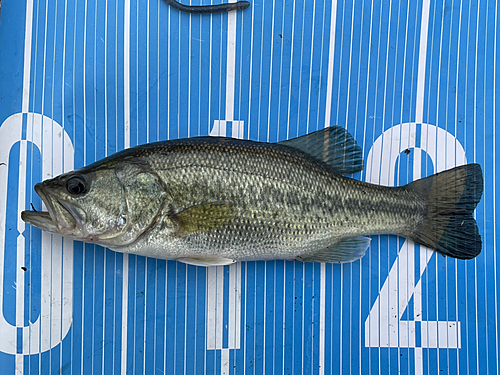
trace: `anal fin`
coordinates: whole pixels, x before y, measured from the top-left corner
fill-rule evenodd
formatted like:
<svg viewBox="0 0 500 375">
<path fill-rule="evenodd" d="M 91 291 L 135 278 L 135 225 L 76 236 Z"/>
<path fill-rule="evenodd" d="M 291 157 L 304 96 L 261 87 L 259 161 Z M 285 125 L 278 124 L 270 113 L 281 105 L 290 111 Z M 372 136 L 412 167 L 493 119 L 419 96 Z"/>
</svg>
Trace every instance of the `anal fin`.
<svg viewBox="0 0 500 375">
<path fill-rule="evenodd" d="M 296 260 L 306 262 L 316 262 L 339 263 L 353 262 L 363 257 L 371 242 L 371 238 L 369 237 L 360 236 L 345 239 L 329 247 L 313 253 L 300 256 L 296 258 Z"/>
</svg>

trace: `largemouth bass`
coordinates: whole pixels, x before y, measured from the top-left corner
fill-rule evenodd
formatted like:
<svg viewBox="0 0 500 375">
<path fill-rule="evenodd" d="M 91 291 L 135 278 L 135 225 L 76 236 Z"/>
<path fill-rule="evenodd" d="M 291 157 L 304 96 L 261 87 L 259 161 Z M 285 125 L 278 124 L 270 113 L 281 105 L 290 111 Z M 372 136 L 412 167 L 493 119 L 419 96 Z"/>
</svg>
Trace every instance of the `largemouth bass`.
<svg viewBox="0 0 500 375">
<path fill-rule="evenodd" d="M 472 259 L 481 252 L 482 243 L 473 212 L 481 198 L 483 189 L 482 171 L 478 164 L 465 165 L 398 187 L 384 187 L 355 180 L 343 176 L 363 169 L 362 151 L 350 134 L 340 127 L 331 127 L 295 139 L 274 144 L 215 137 L 192 138 L 152 143 L 124 150 L 88 166 L 36 184 L 35 188 L 49 211 L 22 211 L 22 219 L 38 228 L 82 241 L 98 244 L 120 252 L 180 261 L 196 265 L 226 265 L 237 261 L 282 259 L 310 262 L 351 262 L 361 258 L 369 247 L 371 234 L 393 234 L 403 236 L 442 254 L 461 259 Z"/>
</svg>

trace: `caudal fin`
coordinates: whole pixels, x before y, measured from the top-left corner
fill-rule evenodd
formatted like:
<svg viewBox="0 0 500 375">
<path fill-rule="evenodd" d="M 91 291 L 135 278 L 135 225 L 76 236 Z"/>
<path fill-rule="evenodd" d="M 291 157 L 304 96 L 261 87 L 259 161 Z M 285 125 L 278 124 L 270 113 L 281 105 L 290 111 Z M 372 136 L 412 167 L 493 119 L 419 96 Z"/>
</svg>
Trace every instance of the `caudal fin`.
<svg viewBox="0 0 500 375">
<path fill-rule="evenodd" d="M 414 182 L 407 185 L 407 189 L 414 191 L 426 200 L 427 214 L 421 227 L 409 236 L 415 242 L 435 250 L 444 255 L 460 259 L 471 259 L 477 256 L 482 251 L 482 243 L 476 222 L 473 216 L 473 212 L 481 198 L 483 190 L 483 178 L 480 164 L 468 164 L 449 170 L 434 175 Z"/>
</svg>

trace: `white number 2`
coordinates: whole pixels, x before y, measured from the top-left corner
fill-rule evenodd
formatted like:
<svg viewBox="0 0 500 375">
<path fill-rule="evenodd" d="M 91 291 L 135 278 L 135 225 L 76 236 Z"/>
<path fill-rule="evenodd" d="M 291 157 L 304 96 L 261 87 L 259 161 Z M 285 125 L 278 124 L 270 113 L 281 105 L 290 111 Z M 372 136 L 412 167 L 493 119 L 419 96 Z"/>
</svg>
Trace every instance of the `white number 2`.
<svg viewBox="0 0 500 375">
<path fill-rule="evenodd" d="M 415 348 L 415 374 L 422 372 L 422 348 L 461 348 L 460 321 L 422 321 L 422 292 L 421 277 L 433 253 L 430 249 L 420 246 L 420 274 L 416 286 L 414 243 L 406 239 L 365 321 L 365 347 L 389 347 Z M 436 173 L 466 163 L 465 151 L 455 136 L 436 126 L 427 124 L 418 124 L 420 131 L 420 144 L 417 148 L 417 123 L 405 123 L 386 130 L 374 143 L 368 155 L 366 166 L 366 181 L 392 187 L 395 183 L 395 170 L 397 158 L 405 149 L 411 149 L 414 154 L 413 176 L 415 180 L 421 177 L 421 152 L 426 152 L 432 160 Z M 414 321 L 402 320 L 403 314 L 413 296 Z M 420 324 L 420 330 L 416 330 L 416 324 Z M 418 341 L 416 335 L 421 334 Z"/>
</svg>

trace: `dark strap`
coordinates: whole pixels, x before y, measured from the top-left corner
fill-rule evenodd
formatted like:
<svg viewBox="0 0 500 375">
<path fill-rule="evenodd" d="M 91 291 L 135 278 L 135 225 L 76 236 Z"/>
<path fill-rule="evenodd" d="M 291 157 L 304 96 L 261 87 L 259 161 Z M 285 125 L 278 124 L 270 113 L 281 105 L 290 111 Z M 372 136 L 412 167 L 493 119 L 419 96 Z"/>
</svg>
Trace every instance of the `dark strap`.
<svg viewBox="0 0 500 375">
<path fill-rule="evenodd" d="M 215 5 L 197 6 L 192 6 L 184 5 L 174 0 L 166 0 L 166 3 L 172 7 L 180 11 L 189 13 L 198 14 L 205 14 L 220 13 L 227 12 L 235 10 L 242 10 L 247 8 L 251 4 L 247 1 L 239 1 L 235 3 L 228 3 Z"/>
</svg>

